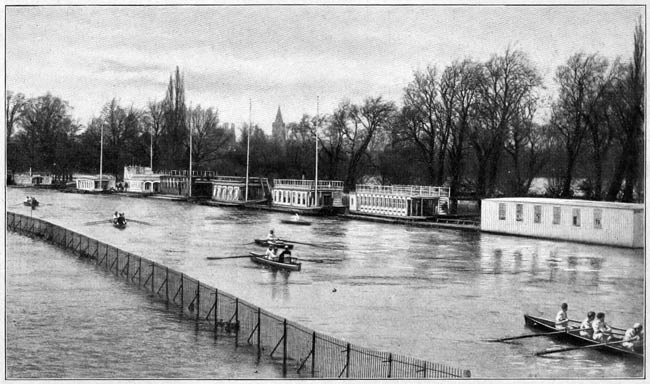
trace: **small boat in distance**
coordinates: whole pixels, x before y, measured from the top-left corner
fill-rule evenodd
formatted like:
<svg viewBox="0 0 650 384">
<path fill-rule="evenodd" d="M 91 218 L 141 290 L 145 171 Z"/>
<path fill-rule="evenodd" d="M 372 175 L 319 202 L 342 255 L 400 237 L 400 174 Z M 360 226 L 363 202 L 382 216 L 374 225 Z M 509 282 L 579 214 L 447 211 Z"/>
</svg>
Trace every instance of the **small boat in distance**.
<svg viewBox="0 0 650 384">
<path fill-rule="evenodd" d="M 601 343 L 590 338 L 581 336 L 579 334 L 577 329 L 573 332 L 557 333 L 548 336 L 574 344 L 582 346 L 599 345 L 593 349 L 625 357 L 635 359 L 643 359 L 644 354 L 633 351 L 624 347 L 619 344 L 611 344 Z M 530 315 L 524 315 L 525 323 L 529 327 L 546 332 L 556 332 L 559 330 L 555 326 L 555 321 L 532 316 Z M 573 323 L 577 322 L 572 320 Z"/>
<path fill-rule="evenodd" d="M 277 269 L 283 269 L 291 271 L 301 271 L 301 263 L 296 261 L 296 259 L 292 257 L 288 257 L 288 262 L 281 262 L 273 260 L 267 259 L 264 254 L 255 253 L 250 251 L 251 259 L 255 263 Z"/>
<path fill-rule="evenodd" d="M 117 218 L 113 218 L 112 220 L 113 226 L 119 229 L 123 229 L 126 227 L 127 223 L 127 221 L 124 215 L 122 214 L 120 214 Z"/>
<path fill-rule="evenodd" d="M 39 203 L 37 199 L 33 197 L 27 197 L 25 201 L 22 203 L 26 206 L 28 206 L 35 207 L 39 205 Z"/>
<path fill-rule="evenodd" d="M 311 222 L 307 221 L 301 219 L 299 215 L 297 213 L 291 218 L 293 219 L 282 219 L 281 222 L 285 224 L 300 225 L 304 225 L 306 226 L 311 225 Z"/>
<path fill-rule="evenodd" d="M 286 246 L 290 249 L 293 249 L 294 245 L 289 243 L 286 243 L 282 241 L 277 241 L 273 242 L 272 240 L 269 245 L 269 241 L 265 239 L 255 239 L 254 241 L 256 245 L 267 247 L 270 245 L 275 245 L 282 248 Z"/>
</svg>

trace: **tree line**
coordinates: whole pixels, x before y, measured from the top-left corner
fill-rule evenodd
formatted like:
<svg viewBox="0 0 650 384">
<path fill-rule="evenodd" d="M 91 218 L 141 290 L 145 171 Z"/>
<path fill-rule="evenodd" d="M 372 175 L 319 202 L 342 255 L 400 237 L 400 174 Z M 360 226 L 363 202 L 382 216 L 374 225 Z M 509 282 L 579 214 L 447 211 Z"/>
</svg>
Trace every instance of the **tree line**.
<svg viewBox="0 0 650 384">
<path fill-rule="evenodd" d="M 103 165 L 105 172 L 120 175 L 124 165 L 152 165 L 156 171 L 188 168 L 191 149 L 193 169 L 215 171 L 223 175 L 245 175 L 248 136 L 250 135 L 250 175 L 278 178 L 314 178 L 316 142 L 319 148 L 319 178 L 344 181 L 346 190 L 354 189 L 356 183 L 374 180 L 386 184 L 416 184 L 450 186 L 453 196 L 527 196 L 535 177 L 548 179 L 547 196 L 570 197 L 579 189 L 587 198 L 599 200 L 643 201 L 644 91 L 645 87 L 643 30 L 640 21 L 634 30 L 632 56 L 628 59 L 608 58 L 596 53 L 577 52 L 556 69 L 553 86 L 559 91 L 552 99 L 542 99 L 544 85 L 539 71 L 523 50 L 509 48 L 483 62 L 467 59 L 455 61 L 443 69 L 433 65 L 414 72 L 412 80 L 405 86 L 401 105 L 380 96 L 368 98 L 357 104 L 344 99 L 332 112 L 316 116 L 305 113 L 299 121 L 287 123 L 287 138 L 266 135 L 260 127 L 241 124 L 238 136 L 232 126 L 221 124 L 217 107 L 188 107 L 185 101 L 184 80 L 179 68 L 171 75 L 163 101 L 150 102 L 146 108 L 122 107 L 115 98 L 105 104 L 98 115 L 84 126 L 72 119 L 68 102 L 50 94 L 28 99 L 21 93 L 7 92 L 6 112 L 8 169 L 16 171 L 45 170 L 61 175 L 77 172 L 98 173 L 101 140 L 104 149 Z"/>
</svg>

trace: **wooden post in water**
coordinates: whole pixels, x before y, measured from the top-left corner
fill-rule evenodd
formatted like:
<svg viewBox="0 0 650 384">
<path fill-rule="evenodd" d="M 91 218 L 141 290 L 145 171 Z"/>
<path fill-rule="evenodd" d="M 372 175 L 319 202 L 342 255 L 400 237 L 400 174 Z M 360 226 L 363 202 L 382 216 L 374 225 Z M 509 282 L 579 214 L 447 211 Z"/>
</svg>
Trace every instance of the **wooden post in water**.
<svg viewBox="0 0 650 384">
<path fill-rule="evenodd" d="M 287 322 L 286 317 L 283 322 L 283 367 L 282 369 L 283 377 L 286 377 L 287 369 Z"/>
</svg>

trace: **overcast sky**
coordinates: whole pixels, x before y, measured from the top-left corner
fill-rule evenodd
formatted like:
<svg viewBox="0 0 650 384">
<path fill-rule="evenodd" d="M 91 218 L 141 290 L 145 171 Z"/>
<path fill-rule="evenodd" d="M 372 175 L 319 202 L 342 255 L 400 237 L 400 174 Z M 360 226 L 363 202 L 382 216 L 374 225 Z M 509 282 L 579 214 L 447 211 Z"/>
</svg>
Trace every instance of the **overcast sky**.
<svg viewBox="0 0 650 384">
<path fill-rule="evenodd" d="M 252 120 L 268 132 L 279 105 L 286 122 L 299 120 L 303 113 L 316 114 L 316 96 L 320 96 L 320 113 L 331 113 L 344 98 L 358 103 L 368 96 L 381 96 L 401 104 L 403 89 L 412 78 L 413 71 L 433 64 L 442 69 L 456 59 L 470 58 L 483 61 L 511 46 L 525 51 L 544 77 L 546 85 L 552 90 L 555 68 L 576 52 L 598 52 L 610 58 L 621 56 L 626 60 L 632 55 L 634 23 L 645 14 L 642 6 L 265 6 L 112 6 L 96 7 L 66 6 L 6 7 L 6 89 L 35 97 L 49 92 L 71 103 L 73 116 L 85 125 L 111 98 L 117 98 L 122 106 L 144 107 L 149 101 L 163 100 L 170 75 L 178 65 L 185 78 L 186 104 L 218 108 L 221 120 L 241 124 L 249 119 L 249 99 L 253 99 Z"/>
</svg>

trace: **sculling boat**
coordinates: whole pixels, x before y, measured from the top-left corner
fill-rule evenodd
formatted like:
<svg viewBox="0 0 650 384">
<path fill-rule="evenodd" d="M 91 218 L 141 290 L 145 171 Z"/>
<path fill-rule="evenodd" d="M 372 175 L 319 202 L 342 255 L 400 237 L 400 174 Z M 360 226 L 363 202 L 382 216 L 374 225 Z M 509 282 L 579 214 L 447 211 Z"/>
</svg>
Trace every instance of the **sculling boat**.
<svg viewBox="0 0 650 384">
<path fill-rule="evenodd" d="M 280 221 L 285 224 L 300 225 L 304 225 L 306 226 L 311 225 L 311 222 L 306 221 L 302 220 L 290 220 L 284 219 Z"/>
<path fill-rule="evenodd" d="M 39 206 L 39 202 L 36 199 L 32 198 L 27 201 L 24 201 L 24 205 L 34 207 Z"/>
<path fill-rule="evenodd" d="M 123 229 L 126 227 L 127 223 L 126 219 L 122 218 L 121 219 L 123 220 L 118 219 L 114 219 L 112 222 L 114 227 L 118 228 L 119 229 Z"/>
<path fill-rule="evenodd" d="M 628 349 L 619 344 L 607 345 L 609 344 L 600 343 L 590 338 L 581 336 L 579 335 L 579 331 L 577 328 L 574 332 L 570 332 L 554 334 L 548 336 L 564 341 L 579 345 L 596 345 L 600 344 L 600 346 L 593 348 L 601 351 L 635 359 L 643 359 L 643 353 L 639 353 Z M 546 332 L 556 332 L 559 330 L 555 326 L 554 320 L 549 320 L 529 315 L 524 315 L 525 323 L 529 327 Z"/>
<path fill-rule="evenodd" d="M 275 241 L 277 242 L 271 242 L 271 245 L 277 245 L 279 249 L 280 248 L 284 248 L 286 246 L 290 247 L 289 248 L 289 249 L 293 249 L 294 245 L 280 241 Z M 255 239 L 254 241 L 256 245 L 267 247 L 269 246 L 269 241 L 265 239 Z"/>
<path fill-rule="evenodd" d="M 252 261 L 258 264 L 267 266 L 278 269 L 283 269 L 293 271 L 301 271 L 301 263 L 297 262 L 295 258 L 289 256 L 284 260 L 288 260 L 288 262 L 281 262 L 267 259 L 264 254 L 260 254 L 252 252 L 250 252 L 251 258 Z"/>
</svg>

